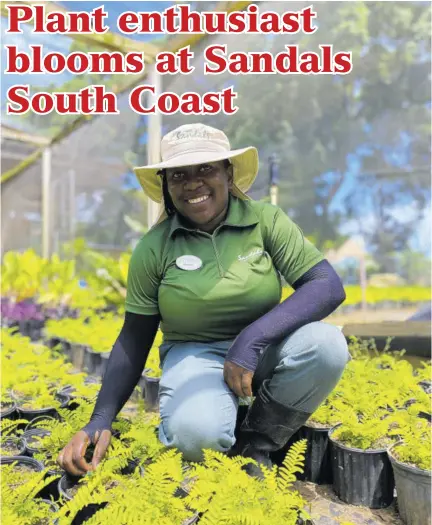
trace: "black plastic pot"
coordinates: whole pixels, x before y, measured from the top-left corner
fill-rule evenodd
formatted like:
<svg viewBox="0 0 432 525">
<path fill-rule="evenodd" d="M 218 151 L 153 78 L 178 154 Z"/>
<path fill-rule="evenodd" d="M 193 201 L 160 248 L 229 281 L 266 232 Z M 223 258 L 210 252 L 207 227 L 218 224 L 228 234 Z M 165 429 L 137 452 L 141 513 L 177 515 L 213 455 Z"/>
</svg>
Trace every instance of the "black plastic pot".
<svg viewBox="0 0 432 525">
<path fill-rule="evenodd" d="M 397 494 L 397 498 L 400 516 L 406 525 L 422 525 L 431 523 L 431 471 L 429 471 L 405 464 L 399 460 L 393 455 L 396 448 L 404 443 L 400 441 L 388 449 L 388 456 L 392 466 L 394 474 Z"/>
<path fill-rule="evenodd" d="M 62 353 L 66 359 L 72 362 L 72 347 L 70 343 L 64 339 L 60 339 L 61 343 Z"/>
<path fill-rule="evenodd" d="M 151 377 L 147 375 L 144 375 L 144 394 L 145 406 L 148 411 L 159 411 L 159 389 L 160 377 Z"/>
<path fill-rule="evenodd" d="M 90 374 L 96 374 L 99 369 L 100 369 L 101 365 L 101 354 L 95 351 L 88 347 L 86 347 L 84 353 L 83 367 L 84 371 Z"/>
<path fill-rule="evenodd" d="M 0 420 L 3 419 L 9 419 L 13 420 L 18 418 L 18 414 L 17 409 L 16 402 L 12 402 L 9 406 L 1 410 L 0 415 Z"/>
<path fill-rule="evenodd" d="M 151 372 L 151 369 L 149 368 L 145 368 L 143 371 L 141 376 L 138 382 L 138 388 L 141 394 L 142 399 L 145 399 L 145 387 L 147 374 Z M 136 392 L 135 389 L 134 392 Z"/>
<path fill-rule="evenodd" d="M 49 416 L 58 419 L 59 415 L 56 408 L 52 407 L 48 407 L 46 408 L 33 410 L 25 409 L 18 407 L 17 409 L 20 418 L 28 421 L 32 421 L 34 419 L 39 416 Z M 66 408 L 70 401 L 70 397 L 63 393 L 57 393 L 56 396 L 61 403 L 61 408 Z"/>
<path fill-rule="evenodd" d="M 297 479 L 303 481 L 307 481 L 319 484 L 331 484 L 333 481 L 330 452 L 331 444 L 328 437 L 331 427 L 321 428 L 317 428 L 307 425 L 303 425 L 294 435 L 283 449 L 283 456 L 280 460 L 284 460 L 289 448 L 297 441 L 303 439 L 307 439 L 307 448 L 305 453 L 304 472 L 296 474 Z"/>
<path fill-rule="evenodd" d="M 49 337 L 49 338 L 45 340 L 45 344 L 48 348 L 53 349 L 57 346 L 60 345 L 62 341 L 61 338 L 54 336 L 53 337 Z"/>
<path fill-rule="evenodd" d="M 71 525 L 79 525 L 83 523 L 88 519 L 92 517 L 95 513 L 105 507 L 106 503 L 100 504 L 92 504 L 88 505 L 79 511 L 71 521 Z M 74 477 L 67 474 L 62 476 L 58 483 L 58 491 L 60 496 L 66 501 L 72 500 L 72 496 L 68 495 L 68 490 L 75 486 L 78 482 L 79 477 Z"/>
<path fill-rule="evenodd" d="M 57 476 L 53 481 L 46 486 L 39 492 L 37 496 L 42 498 L 56 501 L 59 500 L 60 496 L 58 488 L 59 477 L 60 479 L 64 472 L 64 470 L 57 470 L 59 471 L 49 470 L 47 473 L 46 477 Z"/>
<path fill-rule="evenodd" d="M 84 365 L 84 358 L 86 347 L 83 345 L 74 343 L 72 344 L 71 345 L 71 361 L 74 367 L 78 369 L 78 370 L 82 370 Z"/>
<path fill-rule="evenodd" d="M 32 444 L 33 442 L 33 438 L 36 437 L 42 438 L 50 434 L 50 431 L 42 429 L 33 428 L 23 433 L 23 438 L 26 450 L 26 455 L 32 457 L 36 453 L 37 453 L 41 450 Z"/>
<path fill-rule="evenodd" d="M 17 448 L 18 449 L 17 453 L 11 455 L 14 456 L 24 456 L 26 451 L 26 447 L 24 442 L 22 438 L 18 437 L 8 437 L 3 440 L 2 445 L 2 449 L 4 448 L 3 447 L 9 444 L 14 444 Z M 10 456 L 4 456 L 7 457 L 12 457 Z"/>
<path fill-rule="evenodd" d="M 333 476 L 333 488 L 337 496 L 344 502 L 349 504 L 363 506 L 375 509 L 388 507 L 392 503 L 394 496 L 394 479 L 392 467 L 386 449 L 370 450 L 364 450 L 348 447 L 333 439 L 332 435 L 340 424 L 332 428 L 329 433 L 329 439 L 331 443 L 331 461 Z"/>
<path fill-rule="evenodd" d="M 24 465 L 29 467 L 33 470 L 37 472 L 41 472 L 44 468 L 42 463 L 32 458 L 25 456 L 10 456 L 6 457 L 0 457 L 0 465 L 6 465 L 11 464 L 17 462 L 18 465 Z"/>
<path fill-rule="evenodd" d="M 95 371 L 95 375 L 101 378 L 103 378 L 106 372 L 108 362 L 111 352 L 103 352 L 99 354 L 100 356 L 100 361 L 98 366 Z"/>
<path fill-rule="evenodd" d="M 35 418 L 31 421 L 29 421 L 25 427 L 25 432 L 26 432 L 32 429 L 38 428 L 37 425 L 39 422 L 46 421 L 53 421 L 56 419 L 50 416 L 43 415 Z"/>
<path fill-rule="evenodd" d="M 31 320 L 19 321 L 19 330 L 22 335 L 30 338 L 33 342 L 41 339 L 43 330 L 45 324 L 45 320 L 39 320 L 33 319 Z"/>
</svg>

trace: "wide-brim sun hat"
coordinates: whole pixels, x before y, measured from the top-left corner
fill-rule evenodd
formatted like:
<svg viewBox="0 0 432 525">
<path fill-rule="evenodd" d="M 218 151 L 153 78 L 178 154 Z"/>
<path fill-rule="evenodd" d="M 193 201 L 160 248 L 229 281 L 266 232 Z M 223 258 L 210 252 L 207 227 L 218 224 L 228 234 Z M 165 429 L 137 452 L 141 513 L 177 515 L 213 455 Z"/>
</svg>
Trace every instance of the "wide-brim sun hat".
<svg viewBox="0 0 432 525">
<path fill-rule="evenodd" d="M 246 193 L 252 185 L 257 175 L 259 166 L 258 150 L 254 147 L 248 147 L 232 150 L 228 138 L 221 130 L 202 124 L 186 124 L 175 129 L 164 136 L 161 142 L 161 163 L 137 167 L 133 169 L 146 195 L 155 202 L 161 204 L 161 214 L 158 223 L 165 218 L 161 177 L 157 173 L 164 169 L 202 164 L 209 162 L 215 162 L 228 159 L 233 167 L 233 185 L 231 193 L 242 199 L 248 199 Z"/>
</svg>

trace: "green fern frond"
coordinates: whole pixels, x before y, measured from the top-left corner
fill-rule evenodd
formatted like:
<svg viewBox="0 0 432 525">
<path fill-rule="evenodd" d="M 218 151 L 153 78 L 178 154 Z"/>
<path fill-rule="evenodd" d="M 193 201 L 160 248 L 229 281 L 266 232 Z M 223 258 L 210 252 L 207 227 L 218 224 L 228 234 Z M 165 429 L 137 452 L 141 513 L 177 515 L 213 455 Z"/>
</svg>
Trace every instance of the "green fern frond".
<svg viewBox="0 0 432 525">
<path fill-rule="evenodd" d="M 279 476 L 278 483 L 278 489 L 283 492 L 288 491 L 294 481 L 296 481 L 295 473 L 302 473 L 307 445 L 307 439 L 303 439 L 296 442 L 290 447 L 286 456 L 278 472 Z"/>
</svg>

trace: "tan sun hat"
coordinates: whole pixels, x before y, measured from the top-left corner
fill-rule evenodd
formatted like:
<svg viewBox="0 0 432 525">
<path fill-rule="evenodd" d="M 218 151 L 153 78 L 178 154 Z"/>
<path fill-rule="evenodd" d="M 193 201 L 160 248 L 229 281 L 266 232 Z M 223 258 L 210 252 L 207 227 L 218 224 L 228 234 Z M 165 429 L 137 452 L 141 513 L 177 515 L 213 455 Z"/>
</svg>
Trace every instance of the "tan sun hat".
<svg viewBox="0 0 432 525">
<path fill-rule="evenodd" d="M 175 129 L 164 136 L 161 142 L 161 153 L 162 161 L 156 164 L 133 168 L 134 172 L 147 196 L 154 201 L 161 204 L 161 216 L 157 222 L 161 222 L 166 217 L 163 204 L 162 182 L 158 172 L 163 169 L 177 167 L 188 166 L 229 159 L 233 167 L 233 183 L 232 194 L 243 199 L 249 199 L 244 193 L 249 190 L 257 175 L 259 164 L 257 149 L 253 147 L 231 150 L 229 140 L 222 131 L 203 124 L 186 124 Z"/>
</svg>

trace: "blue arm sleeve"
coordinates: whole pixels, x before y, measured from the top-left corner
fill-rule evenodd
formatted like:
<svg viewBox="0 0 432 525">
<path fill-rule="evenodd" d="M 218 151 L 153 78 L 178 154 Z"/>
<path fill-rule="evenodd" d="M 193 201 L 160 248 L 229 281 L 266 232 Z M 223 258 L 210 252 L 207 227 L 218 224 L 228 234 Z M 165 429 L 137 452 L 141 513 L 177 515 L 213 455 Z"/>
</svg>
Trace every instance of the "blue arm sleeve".
<svg viewBox="0 0 432 525">
<path fill-rule="evenodd" d="M 130 397 L 141 376 L 146 361 L 156 335 L 160 319 L 160 315 L 142 315 L 126 312 L 124 324 L 111 352 L 107 365 L 107 369 L 103 379 L 101 388 L 90 421 L 83 429 L 93 441 L 95 434 L 97 430 L 111 429 L 111 425 L 118 413 Z"/>
<path fill-rule="evenodd" d="M 314 266 L 293 283 L 294 293 L 270 311 L 251 324 L 240 333 L 229 350 L 226 359 L 234 364 L 255 372 L 261 351 L 269 345 L 278 343 L 294 331 L 306 324 L 323 319 L 333 312 L 344 301 L 346 297 L 342 282 L 333 268 L 327 261 L 323 260 Z"/>
</svg>

